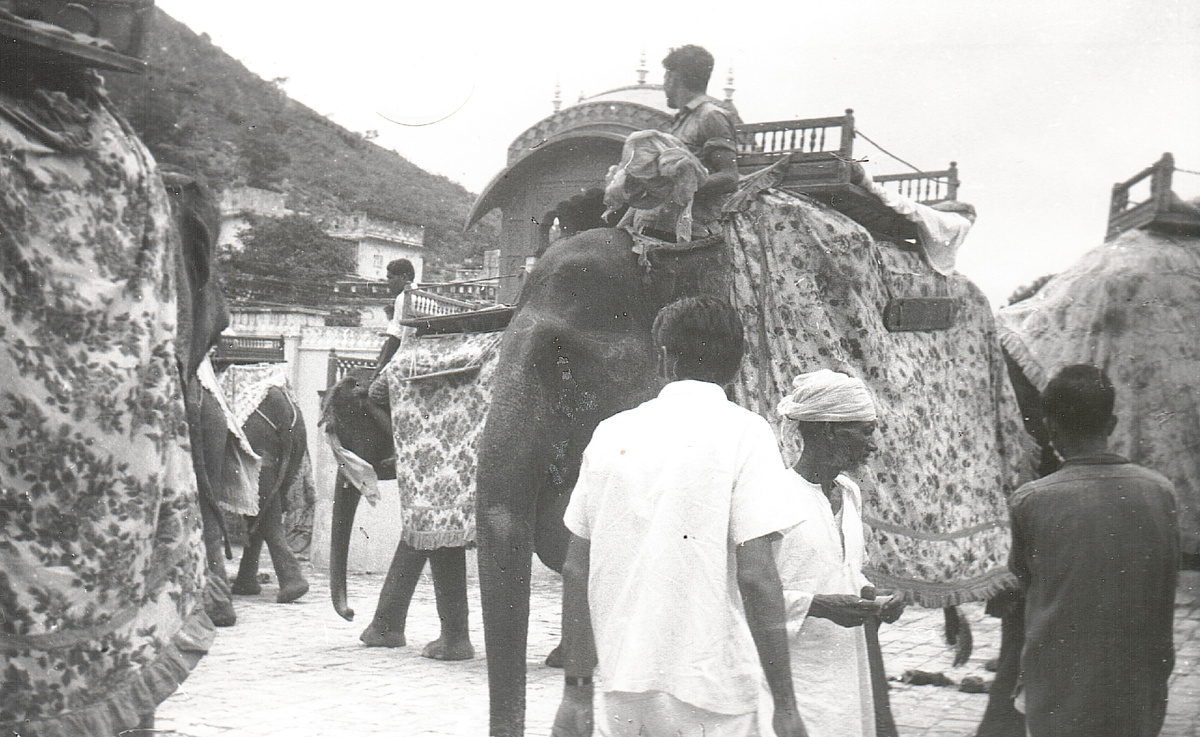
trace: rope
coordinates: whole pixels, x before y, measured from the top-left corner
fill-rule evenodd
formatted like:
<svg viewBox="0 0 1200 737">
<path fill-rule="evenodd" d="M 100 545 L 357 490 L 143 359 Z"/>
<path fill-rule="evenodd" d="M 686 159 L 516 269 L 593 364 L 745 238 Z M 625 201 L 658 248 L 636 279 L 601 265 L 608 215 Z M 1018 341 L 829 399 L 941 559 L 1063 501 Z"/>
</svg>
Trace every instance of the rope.
<svg viewBox="0 0 1200 737">
<path fill-rule="evenodd" d="M 856 137 L 861 137 L 873 145 L 882 152 L 903 164 L 911 168 L 918 173 L 925 174 L 926 172 L 908 162 L 892 153 L 878 144 L 856 127 L 855 132 Z"/>
<path fill-rule="evenodd" d="M 1196 171 L 1175 167 L 1174 171 L 1178 172 L 1195 175 L 1200 175 L 1200 171 Z"/>
</svg>

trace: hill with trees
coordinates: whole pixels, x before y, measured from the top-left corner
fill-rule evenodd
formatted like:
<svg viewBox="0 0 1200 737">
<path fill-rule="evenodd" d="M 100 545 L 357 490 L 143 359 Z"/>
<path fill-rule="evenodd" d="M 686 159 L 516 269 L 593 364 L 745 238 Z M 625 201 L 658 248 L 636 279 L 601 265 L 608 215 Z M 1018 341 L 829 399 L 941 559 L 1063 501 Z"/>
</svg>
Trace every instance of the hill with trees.
<svg viewBox="0 0 1200 737">
<path fill-rule="evenodd" d="M 288 97 L 279 84 L 261 79 L 199 34 L 157 9 L 144 56 L 151 68 L 145 75 L 105 74 L 109 92 L 159 161 L 198 174 L 216 193 L 229 186 L 252 186 L 286 193 L 288 209 L 315 219 L 361 211 L 372 217 L 425 226 L 427 275 L 446 276 L 453 265 L 482 263 L 482 251 L 496 247 L 499 227 L 495 216 L 465 234 L 461 230 L 475 196 L 446 177 L 430 174 L 394 152 L 379 147 L 360 134 L 344 128 Z"/>
</svg>

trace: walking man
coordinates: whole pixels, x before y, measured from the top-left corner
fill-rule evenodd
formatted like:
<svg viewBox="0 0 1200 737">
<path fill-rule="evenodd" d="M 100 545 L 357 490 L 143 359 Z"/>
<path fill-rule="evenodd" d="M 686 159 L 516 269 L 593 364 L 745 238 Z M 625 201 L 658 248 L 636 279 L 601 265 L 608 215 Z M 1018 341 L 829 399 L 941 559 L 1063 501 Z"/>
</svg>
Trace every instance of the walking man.
<svg viewBox="0 0 1200 737">
<path fill-rule="evenodd" d="M 1013 540 L 1010 564 L 1026 596 L 1025 623 L 1026 634 L 1015 706 L 1024 711 L 1030 737 L 1155 737 L 1161 729 L 1166 709 L 1168 679 L 1174 663 L 1172 635 L 1174 600 L 1180 553 L 1173 485 L 1164 477 L 1108 451 L 1108 439 L 1118 420 L 1112 413 L 1115 392 L 1106 374 L 1092 365 L 1071 365 L 1060 371 L 1048 384 L 1042 396 L 1051 443 L 1065 462 L 1059 471 L 1020 487 L 1010 501 Z"/>
<path fill-rule="evenodd" d="M 580 474 L 563 520 L 572 534 L 565 565 L 563 632 L 566 683 L 553 734 L 558 737 L 591 735 L 593 708 L 592 671 L 598 660 L 603 691 L 599 714 L 601 734 L 616 737 L 748 737 L 759 734 L 757 695 L 764 673 L 775 703 L 774 731 L 782 737 L 807 735 L 796 711 L 785 630 L 783 596 L 770 545 L 779 532 L 801 522 L 798 504 L 785 490 L 790 487 L 774 435 L 765 419 L 728 401 L 722 387 L 734 379 L 744 350 L 740 318 L 728 303 L 713 297 L 684 298 L 662 309 L 652 327 L 661 377 L 668 382 L 657 398 L 601 422 L 584 452 Z"/>
</svg>

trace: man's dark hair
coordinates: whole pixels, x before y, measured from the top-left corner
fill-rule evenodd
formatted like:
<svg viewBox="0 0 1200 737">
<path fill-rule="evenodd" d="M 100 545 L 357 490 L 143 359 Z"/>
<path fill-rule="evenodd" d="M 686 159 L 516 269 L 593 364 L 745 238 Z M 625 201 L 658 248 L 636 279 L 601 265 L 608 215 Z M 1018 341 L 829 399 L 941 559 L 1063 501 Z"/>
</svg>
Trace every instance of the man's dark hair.
<svg viewBox="0 0 1200 737">
<path fill-rule="evenodd" d="M 705 49 L 696 45 L 687 45 L 682 47 L 672 49 L 662 61 L 664 68 L 679 75 L 682 81 L 689 89 L 702 92 L 706 91 L 714 66 L 714 57 Z"/>
<path fill-rule="evenodd" d="M 386 268 L 388 276 L 397 276 L 402 275 L 407 276 L 409 281 L 415 280 L 415 269 L 412 263 L 407 259 L 402 258 L 390 261 Z"/>
<path fill-rule="evenodd" d="M 669 356 L 676 358 L 676 378 L 681 379 L 692 379 L 724 385 L 732 381 L 740 365 L 744 348 L 743 329 L 738 314 L 730 304 L 722 299 L 710 296 L 682 298 L 661 309 L 654 322 L 652 333 L 655 345 L 665 347 Z"/>
<path fill-rule="evenodd" d="M 1115 390 L 1105 372 L 1096 366 L 1085 364 L 1077 364 L 1063 368 L 1049 382 L 1042 394 L 1043 408 L 1047 418 L 1053 418 L 1061 428 L 1075 435 L 1092 435 L 1105 433 L 1107 423 L 1112 414 L 1115 398 Z"/>
</svg>

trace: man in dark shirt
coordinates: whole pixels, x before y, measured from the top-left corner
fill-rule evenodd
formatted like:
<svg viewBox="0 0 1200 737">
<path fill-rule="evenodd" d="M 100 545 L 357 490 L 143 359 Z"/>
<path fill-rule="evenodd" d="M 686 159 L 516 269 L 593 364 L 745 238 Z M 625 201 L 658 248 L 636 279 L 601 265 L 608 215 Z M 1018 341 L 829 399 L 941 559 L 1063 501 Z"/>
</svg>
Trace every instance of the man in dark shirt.
<svg viewBox="0 0 1200 737">
<path fill-rule="evenodd" d="M 701 46 L 689 45 L 671 50 L 662 62 L 665 69 L 664 86 L 668 106 L 678 110 L 669 132 L 681 140 L 701 161 L 709 171 L 709 177 L 696 193 L 693 217 L 697 223 L 708 223 L 716 218 L 719 203 L 723 196 L 736 191 L 738 179 L 736 132 L 737 116 L 726 104 L 706 94 L 707 87 L 714 65 L 713 56 Z"/>
<path fill-rule="evenodd" d="M 1168 679 L 1174 663 L 1172 635 L 1174 600 L 1180 553 L 1173 485 L 1166 478 L 1108 451 L 1108 437 L 1118 421 L 1112 414 L 1114 390 L 1106 375 L 1095 366 L 1073 365 L 1058 372 L 1042 395 L 1051 442 L 1065 462 L 1059 471 L 1021 487 L 1010 500 L 1013 541 L 1010 564 L 1027 597 L 1025 616 L 1026 637 L 1017 696 L 1017 708 L 1024 708 L 1030 737 L 1155 737 L 1165 717 Z"/>
</svg>

